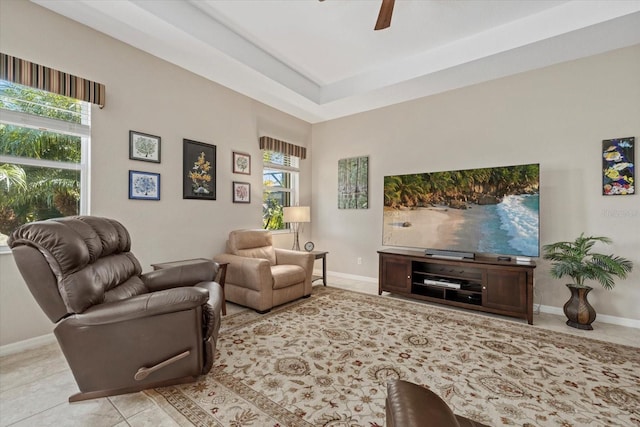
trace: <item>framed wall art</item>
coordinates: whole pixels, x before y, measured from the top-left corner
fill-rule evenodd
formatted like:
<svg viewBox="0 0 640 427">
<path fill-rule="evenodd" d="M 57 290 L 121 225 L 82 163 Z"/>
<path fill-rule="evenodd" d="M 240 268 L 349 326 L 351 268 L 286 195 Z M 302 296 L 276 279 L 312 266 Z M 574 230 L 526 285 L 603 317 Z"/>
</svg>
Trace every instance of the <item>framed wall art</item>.
<svg viewBox="0 0 640 427">
<path fill-rule="evenodd" d="M 139 171 L 129 170 L 129 199 L 148 200 L 160 200 L 160 173 L 152 173 Z"/>
<path fill-rule="evenodd" d="M 338 209 L 368 209 L 368 156 L 361 156 L 352 158 L 340 159 L 338 163 Z"/>
<path fill-rule="evenodd" d="M 602 194 L 607 196 L 616 195 L 628 195 L 635 194 L 635 166 L 634 161 L 635 137 L 626 137 L 617 139 L 603 140 L 602 147 L 602 167 L 603 175 Z"/>
<path fill-rule="evenodd" d="M 243 174 L 250 175 L 251 173 L 251 156 L 247 154 L 243 153 L 233 152 L 233 173 Z"/>
<path fill-rule="evenodd" d="M 250 197 L 251 193 L 250 187 L 250 183 L 242 182 L 237 182 L 233 181 L 233 203 L 250 203 Z"/>
<path fill-rule="evenodd" d="M 183 138 L 183 199 L 191 199 L 216 200 L 216 146 Z"/>
<path fill-rule="evenodd" d="M 161 137 L 130 130 L 129 133 L 129 158 L 135 160 L 159 163 L 161 162 Z"/>
</svg>

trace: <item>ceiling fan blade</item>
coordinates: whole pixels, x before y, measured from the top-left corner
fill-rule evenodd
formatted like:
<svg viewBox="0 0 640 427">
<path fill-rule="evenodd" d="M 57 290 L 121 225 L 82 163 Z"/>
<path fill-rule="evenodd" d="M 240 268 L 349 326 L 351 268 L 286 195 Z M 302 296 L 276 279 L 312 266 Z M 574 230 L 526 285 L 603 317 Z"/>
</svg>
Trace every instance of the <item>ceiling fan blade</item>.
<svg viewBox="0 0 640 427">
<path fill-rule="evenodd" d="M 374 30 L 381 30 L 390 27 L 391 21 L 395 0 L 382 0 L 382 3 L 379 14 L 378 19 L 374 28 Z"/>
</svg>

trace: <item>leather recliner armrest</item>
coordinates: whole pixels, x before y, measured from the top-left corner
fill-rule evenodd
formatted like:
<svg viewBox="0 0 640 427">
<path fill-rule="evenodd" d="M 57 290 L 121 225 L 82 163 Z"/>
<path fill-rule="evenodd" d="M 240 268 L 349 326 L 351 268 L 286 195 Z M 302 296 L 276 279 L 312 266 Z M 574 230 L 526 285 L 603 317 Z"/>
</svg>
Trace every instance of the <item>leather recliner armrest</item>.
<svg viewBox="0 0 640 427">
<path fill-rule="evenodd" d="M 214 280 L 219 268 L 218 263 L 211 261 L 203 261 L 198 263 L 152 271 L 141 275 L 141 279 L 149 291 L 152 292 L 173 288 L 191 286 L 201 282 Z"/>
<path fill-rule="evenodd" d="M 189 310 L 207 303 L 209 299 L 209 292 L 205 289 L 197 287 L 183 287 L 135 296 L 124 300 L 100 304 L 92 307 L 80 314 L 76 314 L 64 321 L 75 326 L 87 326 L 108 324 L 181 311 Z"/>
</svg>

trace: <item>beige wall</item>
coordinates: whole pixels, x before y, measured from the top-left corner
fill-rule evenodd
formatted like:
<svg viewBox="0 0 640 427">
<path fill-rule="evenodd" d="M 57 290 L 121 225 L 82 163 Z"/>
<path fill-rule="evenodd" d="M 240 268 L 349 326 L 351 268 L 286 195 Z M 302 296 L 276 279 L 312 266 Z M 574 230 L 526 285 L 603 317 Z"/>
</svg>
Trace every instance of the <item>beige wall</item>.
<svg viewBox="0 0 640 427">
<path fill-rule="evenodd" d="M 311 157 L 303 162 L 301 204 L 312 204 L 312 225 L 304 230 L 303 242 L 312 237 L 318 249 L 329 250 L 328 270 L 349 275 L 377 278 L 378 261 L 376 251 L 381 248 L 383 175 L 535 162 L 541 163 L 541 243 L 574 238 L 580 232 L 611 236 L 615 243 L 609 250 L 632 259 L 637 269 L 609 293 L 597 287 L 589 297 L 599 314 L 640 320 L 637 303 L 640 299 L 640 197 L 603 197 L 600 193 L 600 141 L 611 137 L 640 136 L 640 46 L 567 63 L 312 126 L 61 17 L 25 0 L 0 0 L 0 51 L 105 83 L 108 103 L 104 109 L 93 108 L 91 214 L 119 218 L 131 231 L 135 253 L 146 268 L 152 262 L 211 255 L 222 250 L 229 229 L 259 226 L 261 211 L 259 134 L 267 134 L 310 147 Z M 49 333 L 52 327 L 33 300 L 8 254 L 0 255 L 0 346 Z M 182 137 L 216 145 L 218 152 L 218 201 L 194 201 L 181 199 Z M 370 156 L 370 210 L 337 210 L 337 160 L 360 155 Z M 128 169 L 162 173 L 162 200 L 158 202 L 127 200 Z M 160 165 L 128 160 L 128 131 L 132 129 L 162 136 L 162 161 Z M 541 260 L 536 271 L 536 303 L 560 308 L 568 297 L 566 289 L 548 276 L 548 265 Z M 232 149 L 252 154 L 252 175 L 248 177 L 231 173 Z M 252 204 L 231 204 L 231 181 L 252 182 Z M 292 238 L 290 234 L 277 237 L 278 246 L 289 247 Z"/>
<path fill-rule="evenodd" d="M 0 48 L 2 52 L 101 82 L 106 85 L 107 101 L 104 109 L 92 108 L 91 189 L 91 214 L 116 218 L 126 225 L 132 236 L 133 250 L 146 271 L 151 263 L 196 257 L 209 257 L 223 250 L 228 231 L 238 228 L 261 227 L 261 153 L 258 147 L 258 136 L 265 134 L 305 146 L 310 144 L 311 125 L 232 91 L 53 13 L 25 0 L 1 0 L 0 5 Z M 53 327 L 37 306 L 20 277 L 10 254 L 1 254 L 0 262 L 0 346 L 49 333 Z M 217 146 L 217 201 L 182 200 L 182 141 L 184 137 Z M 128 201 L 128 173 L 130 169 L 161 173 L 161 201 Z M 161 136 L 161 165 L 129 160 L 129 129 Z M 231 173 L 232 150 L 249 153 L 252 157 L 252 175 L 240 175 Z M 252 183 L 251 204 L 235 204 L 230 200 L 233 180 Z M 310 180 L 311 160 L 301 161 L 301 203 L 310 204 Z M 276 239 L 281 247 L 290 247 L 293 235 L 287 234 Z M 302 239 L 309 239 L 307 231 Z"/>
<path fill-rule="evenodd" d="M 589 298 L 599 314 L 640 320 L 640 195 L 609 197 L 601 196 L 601 141 L 605 139 L 640 135 L 640 45 L 634 47 L 489 82 L 313 126 L 313 234 L 317 246 L 331 252 L 328 259 L 331 270 L 377 278 L 378 262 L 376 250 L 382 247 L 383 176 L 388 175 L 529 163 L 541 163 L 541 244 L 573 239 L 582 232 L 611 237 L 616 245 L 599 248 L 629 258 L 635 263 L 635 272 L 609 293 L 596 284 Z M 369 155 L 370 210 L 337 210 L 337 165 L 339 158 Z M 536 303 L 560 308 L 569 297 L 563 281 L 549 278 L 547 261 L 539 261 L 536 271 Z M 362 257 L 362 265 L 357 264 L 357 257 Z"/>
</svg>

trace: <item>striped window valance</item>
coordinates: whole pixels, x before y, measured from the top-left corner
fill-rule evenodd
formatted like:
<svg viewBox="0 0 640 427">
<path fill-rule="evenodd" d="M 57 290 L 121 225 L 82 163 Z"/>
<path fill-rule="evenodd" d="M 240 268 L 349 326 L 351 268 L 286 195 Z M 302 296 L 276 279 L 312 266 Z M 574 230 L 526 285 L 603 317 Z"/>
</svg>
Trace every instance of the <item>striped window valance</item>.
<svg viewBox="0 0 640 427">
<path fill-rule="evenodd" d="M 0 79 L 77 99 L 95 104 L 103 108 L 105 101 L 105 85 L 95 82 L 34 63 L 2 53 L 0 53 Z"/>
<path fill-rule="evenodd" d="M 261 136 L 259 140 L 260 149 L 274 151 L 286 154 L 291 156 L 295 156 L 302 159 L 306 159 L 306 148 L 289 143 L 271 137 L 265 136 Z"/>
</svg>

